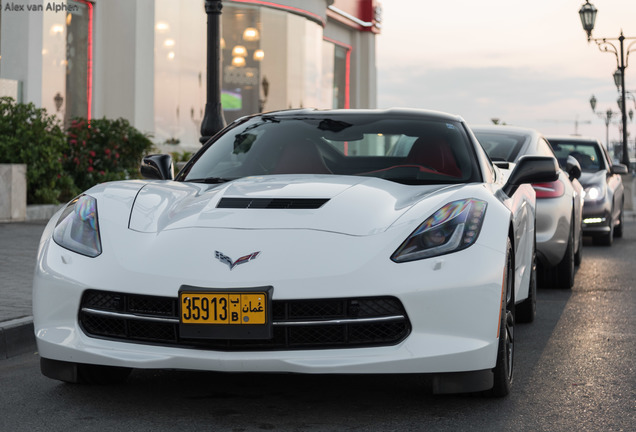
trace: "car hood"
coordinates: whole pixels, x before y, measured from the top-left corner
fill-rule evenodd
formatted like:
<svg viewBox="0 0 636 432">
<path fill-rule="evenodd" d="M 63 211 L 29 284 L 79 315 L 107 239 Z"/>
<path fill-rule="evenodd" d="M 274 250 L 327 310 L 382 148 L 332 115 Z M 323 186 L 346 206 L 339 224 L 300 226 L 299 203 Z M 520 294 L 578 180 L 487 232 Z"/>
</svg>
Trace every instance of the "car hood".
<svg viewBox="0 0 636 432">
<path fill-rule="evenodd" d="M 279 176 L 248 177 L 220 185 L 208 185 L 193 183 L 165 181 L 150 182 L 140 189 L 131 210 L 129 228 L 139 232 L 156 233 L 161 231 L 196 227 L 242 229 L 312 229 L 354 235 L 367 235 L 383 232 L 413 206 L 428 197 L 435 196 L 439 199 L 431 199 L 431 212 L 438 209 L 446 195 L 441 191 L 450 191 L 461 187 L 456 185 L 408 186 L 376 178 L 345 176 L 287 175 Z"/>
<path fill-rule="evenodd" d="M 600 185 L 606 183 L 606 177 L 607 173 L 604 169 L 596 172 L 583 172 L 578 180 L 584 188 L 593 185 Z"/>
</svg>

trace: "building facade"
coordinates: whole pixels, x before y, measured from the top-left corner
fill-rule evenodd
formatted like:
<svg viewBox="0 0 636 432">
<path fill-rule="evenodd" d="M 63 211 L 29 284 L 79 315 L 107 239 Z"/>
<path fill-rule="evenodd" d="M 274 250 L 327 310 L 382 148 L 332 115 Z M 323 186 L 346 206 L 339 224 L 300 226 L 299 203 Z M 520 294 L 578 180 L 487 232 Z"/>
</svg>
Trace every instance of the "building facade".
<svg viewBox="0 0 636 432">
<path fill-rule="evenodd" d="M 2 1 L 0 13 L 0 94 L 14 93 L 19 100 L 43 107 L 67 123 L 72 117 L 113 118 L 124 117 L 140 130 L 151 135 L 161 151 L 194 150 L 199 147 L 200 125 L 205 107 L 207 18 L 203 0 L 76 0 L 16 0 Z M 303 107 L 328 108 L 375 108 L 376 101 L 375 39 L 381 28 L 381 9 L 376 0 L 224 0 L 221 18 L 221 61 L 222 101 L 225 119 L 229 122 L 244 115 L 262 111 Z"/>
</svg>

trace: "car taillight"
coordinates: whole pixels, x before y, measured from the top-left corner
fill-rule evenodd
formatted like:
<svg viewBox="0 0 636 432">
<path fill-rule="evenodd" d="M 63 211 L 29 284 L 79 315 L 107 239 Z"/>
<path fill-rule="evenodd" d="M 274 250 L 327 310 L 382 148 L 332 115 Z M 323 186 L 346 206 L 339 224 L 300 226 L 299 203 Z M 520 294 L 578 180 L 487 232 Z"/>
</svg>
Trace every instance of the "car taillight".
<svg viewBox="0 0 636 432">
<path fill-rule="evenodd" d="M 554 198 L 559 197 L 563 195 L 565 190 L 564 184 L 559 180 L 555 180 L 557 181 L 546 183 L 536 183 L 532 184 L 536 194 L 536 199 L 545 198 Z"/>
</svg>

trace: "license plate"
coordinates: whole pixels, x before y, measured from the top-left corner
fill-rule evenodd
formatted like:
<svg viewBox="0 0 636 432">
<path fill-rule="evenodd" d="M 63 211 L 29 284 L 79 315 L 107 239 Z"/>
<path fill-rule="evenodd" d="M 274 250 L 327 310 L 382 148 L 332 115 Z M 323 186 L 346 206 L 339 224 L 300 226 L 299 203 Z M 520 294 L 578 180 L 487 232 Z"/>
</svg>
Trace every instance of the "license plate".
<svg viewBox="0 0 636 432">
<path fill-rule="evenodd" d="M 183 338 L 233 339 L 268 339 L 272 337 L 272 297 L 273 287 L 269 286 L 264 287 L 224 289 L 195 287 L 183 285 L 179 291 L 179 334 Z"/>
<path fill-rule="evenodd" d="M 266 292 L 252 293 L 210 293 L 182 292 L 180 301 L 181 309 L 181 322 L 185 324 L 218 324 L 241 325 L 261 325 L 267 323 L 267 296 Z"/>
</svg>

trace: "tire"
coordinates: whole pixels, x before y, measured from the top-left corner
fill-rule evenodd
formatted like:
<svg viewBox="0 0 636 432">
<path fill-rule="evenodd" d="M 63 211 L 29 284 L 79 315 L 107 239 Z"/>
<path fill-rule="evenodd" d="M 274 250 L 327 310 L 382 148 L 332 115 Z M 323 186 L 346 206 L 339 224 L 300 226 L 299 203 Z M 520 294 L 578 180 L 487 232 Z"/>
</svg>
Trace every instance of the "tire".
<svg viewBox="0 0 636 432">
<path fill-rule="evenodd" d="M 554 269 L 554 280 L 559 288 L 570 289 L 574 286 L 575 263 L 574 242 L 574 227 L 572 226 L 570 230 L 570 234 L 568 238 L 568 242 L 564 256 Z"/>
<path fill-rule="evenodd" d="M 623 236 L 623 219 L 624 209 L 622 204 L 619 216 L 618 224 L 614 229 L 614 237 L 617 238 L 622 238 Z"/>
<path fill-rule="evenodd" d="M 574 262 L 575 266 L 580 266 L 581 262 L 582 262 L 583 246 L 583 232 L 582 227 L 579 231 L 579 238 L 577 251 L 575 253 L 574 258 Z"/>
<path fill-rule="evenodd" d="M 528 292 L 528 298 L 516 306 L 516 320 L 520 323 L 529 323 L 533 322 L 536 316 L 536 306 L 537 284 L 537 274 L 536 251 L 536 237 L 533 249 L 531 266 L 532 266 Z"/>
<path fill-rule="evenodd" d="M 515 313 L 514 286 L 514 262 L 512 254 L 512 248 L 510 239 L 508 239 L 507 244 L 505 275 L 505 293 L 502 297 L 498 347 L 496 365 L 493 371 L 494 384 L 492 388 L 485 392 L 487 396 L 494 397 L 503 397 L 509 394 L 513 382 L 514 362 L 514 335 Z"/>
</svg>

